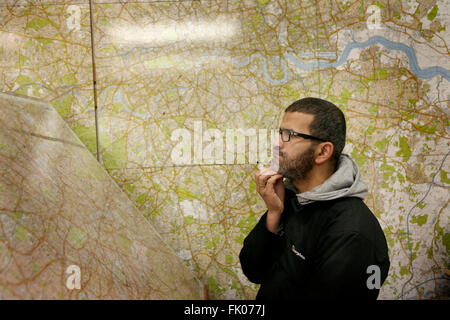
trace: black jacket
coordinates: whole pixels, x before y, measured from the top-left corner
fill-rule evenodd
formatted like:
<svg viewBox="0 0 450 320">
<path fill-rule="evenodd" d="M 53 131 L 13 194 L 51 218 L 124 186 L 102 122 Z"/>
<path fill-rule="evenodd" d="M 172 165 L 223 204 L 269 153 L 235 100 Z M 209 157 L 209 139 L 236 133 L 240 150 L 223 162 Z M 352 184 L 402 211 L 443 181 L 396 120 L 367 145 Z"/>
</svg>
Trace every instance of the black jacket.
<svg viewBox="0 0 450 320">
<path fill-rule="evenodd" d="M 293 191 L 286 189 L 285 208 L 281 220 L 282 230 L 275 234 L 266 229 L 266 212 L 246 238 L 239 256 L 243 272 L 251 282 L 261 284 L 256 299 L 272 300 L 311 299 L 358 299 L 373 300 L 378 297 L 379 289 L 373 287 L 376 271 L 367 267 L 374 265 L 379 266 L 380 286 L 387 277 L 390 264 L 385 236 L 376 218 L 360 198 L 348 197 L 327 201 L 315 202 L 300 206 Z M 368 278 L 372 288 L 367 287 Z"/>
</svg>

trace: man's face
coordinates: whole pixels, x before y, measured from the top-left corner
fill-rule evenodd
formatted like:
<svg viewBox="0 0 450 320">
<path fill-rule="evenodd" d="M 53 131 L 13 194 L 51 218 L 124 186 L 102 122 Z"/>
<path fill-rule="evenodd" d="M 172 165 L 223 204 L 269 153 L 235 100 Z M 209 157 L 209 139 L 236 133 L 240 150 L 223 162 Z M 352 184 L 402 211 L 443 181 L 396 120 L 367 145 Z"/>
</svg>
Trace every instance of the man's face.
<svg viewBox="0 0 450 320">
<path fill-rule="evenodd" d="M 279 173 L 293 181 L 296 180 L 302 180 L 306 178 L 308 174 L 314 166 L 315 152 L 315 148 L 316 144 L 311 140 L 295 136 L 291 136 L 289 142 L 283 142 L 280 136 L 278 140 L 279 154 Z M 286 112 L 279 129 L 288 129 L 299 133 L 310 134 L 309 127 L 314 118 L 313 115 L 296 112 Z"/>
</svg>

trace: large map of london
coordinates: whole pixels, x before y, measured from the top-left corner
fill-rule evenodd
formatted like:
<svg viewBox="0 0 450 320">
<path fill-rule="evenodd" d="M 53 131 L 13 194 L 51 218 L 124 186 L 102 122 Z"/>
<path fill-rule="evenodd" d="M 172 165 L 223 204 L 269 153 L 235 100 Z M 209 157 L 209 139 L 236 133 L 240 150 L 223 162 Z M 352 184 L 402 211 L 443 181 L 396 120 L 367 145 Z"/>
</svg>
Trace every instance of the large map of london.
<svg viewBox="0 0 450 320">
<path fill-rule="evenodd" d="M 346 151 L 359 165 L 370 192 L 366 202 L 379 220 L 388 241 L 391 266 L 388 277 L 381 290 L 379 299 L 413 299 L 448 298 L 448 275 L 450 246 L 449 223 L 449 140 L 450 54 L 447 42 L 450 38 L 450 4 L 442 0 L 363 1 L 313 0 L 303 1 L 129 1 L 95 1 L 91 10 L 88 1 L 9 1 L 0 6 L 0 87 L 2 91 L 25 95 L 48 101 L 93 154 L 97 156 L 94 105 L 98 106 L 99 157 L 101 164 L 196 277 L 208 286 L 212 299 L 253 299 L 258 287 L 247 280 L 241 270 L 238 255 L 244 239 L 266 208 L 256 192 L 253 176 L 270 151 L 271 132 L 278 127 L 284 110 L 290 103 L 302 97 L 313 96 L 330 100 L 345 112 L 348 128 Z M 0 233 L 0 256 L 11 249 L 6 236 Z M 228 134 L 234 130 L 242 147 L 240 156 Z M 0 288 L 14 285 L 3 284 L 0 276 Z M 93 34 L 91 28 L 90 12 L 93 18 Z"/>
</svg>

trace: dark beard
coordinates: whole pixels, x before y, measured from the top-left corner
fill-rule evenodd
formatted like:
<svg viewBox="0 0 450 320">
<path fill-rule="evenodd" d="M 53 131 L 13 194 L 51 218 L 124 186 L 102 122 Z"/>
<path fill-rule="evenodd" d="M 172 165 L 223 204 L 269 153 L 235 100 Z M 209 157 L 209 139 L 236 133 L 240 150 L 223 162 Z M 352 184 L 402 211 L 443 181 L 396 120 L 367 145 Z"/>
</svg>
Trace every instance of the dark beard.
<svg viewBox="0 0 450 320">
<path fill-rule="evenodd" d="M 303 153 L 297 157 L 292 159 L 286 158 L 284 153 L 280 152 L 280 155 L 283 156 L 283 162 L 279 164 L 279 168 L 278 172 L 282 174 L 283 176 L 288 178 L 292 181 L 299 180 L 304 180 L 313 167 L 314 163 L 314 151 L 313 145 Z"/>
</svg>

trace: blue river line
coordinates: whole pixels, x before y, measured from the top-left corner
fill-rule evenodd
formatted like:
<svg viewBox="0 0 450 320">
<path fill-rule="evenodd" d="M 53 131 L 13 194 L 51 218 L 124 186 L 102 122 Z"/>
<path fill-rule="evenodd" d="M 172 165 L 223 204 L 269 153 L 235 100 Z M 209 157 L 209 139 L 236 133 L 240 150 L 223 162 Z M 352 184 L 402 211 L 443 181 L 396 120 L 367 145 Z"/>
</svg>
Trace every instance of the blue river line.
<svg viewBox="0 0 450 320">
<path fill-rule="evenodd" d="M 265 80 L 274 85 L 280 85 L 288 81 L 290 73 L 286 65 L 286 61 L 288 60 L 301 70 L 308 70 L 334 68 L 341 66 L 346 62 L 350 54 L 353 49 L 363 49 L 375 44 L 380 44 L 391 50 L 396 50 L 404 52 L 408 58 L 410 68 L 413 74 L 420 78 L 429 79 L 435 76 L 440 75 L 450 82 L 450 71 L 440 66 L 435 66 L 422 69 L 419 66 L 417 57 L 414 49 L 403 43 L 390 41 L 382 36 L 374 36 L 363 42 L 352 42 L 347 44 L 338 60 L 334 62 L 319 61 L 315 61 L 307 63 L 302 63 L 297 56 L 291 53 L 285 53 L 280 59 L 280 66 L 284 76 L 280 79 L 275 79 L 270 76 L 267 67 L 267 59 L 260 53 L 254 53 L 246 57 L 239 57 L 235 58 L 219 56 L 203 56 L 198 59 L 195 65 L 195 80 L 192 86 L 185 88 L 172 88 L 168 91 L 177 91 L 175 90 L 185 91 L 191 89 L 197 81 L 199 72 L 201 68 L 202 62 L 209 59 L 218 60 L 231 63 L 239 67 L 244 67 L 250 64 L 254 58 L 259 58 L 262 62 L 261 72 Z M 150 114 L 135 113 L 130 110 L 121 98 L 119 98 L 128 111 L 139 117 L 147 119 Z M 157 111 L 160 98 L 165 92 L 160 92 L 157 97 L 153 108 L 153 112 Z M 124 57 L 136 49 L 141 50 L 148 48 L 135 47 L 119 56 Z M 306 54 L 299 53 L 301 57 Z M 320 55 L 320 52 L 316 54 Z"/>
<path fill-rule="evenodd" d="M 410 68 L 413 74 L 420 78 L 429 79 L 435 76 L 440 75 L 444 78 L 450 81 L 450 71 L 440 66 L 435 66 L 422 69 L 419 66 L 417 57 L 414 49 L 402 43 L 390 41 L 381 36 L 374 36 L 363 42 L 354 42 L 347 44 L 339 59 L 336 61 L 331 63 L 323 61 L 318 61 L 307 63 L 301 63 L 296 56 L 290 53 L 285 54 L 284 57 L 288 59 L 300 69 L 305 70 L 332 68 L 338 67 L 344 64 L 347 60 L 350 54 L 353 49 L 363 49 L 375 44 L 380 44 L 391 50 L 396 50 L 404 52 L 407 56 L 409 60 Z"/>
<path fill-rule="evenodd" d="M 380 44 L 391 50 L 396 50 L 404 52 L 407 56 L 409 60 L 410 69 L 418 78 L 429 79 L 435 76 L 439 75 L 450 81 L 450 71 L 440 66 L 435 66 L 422 69 L 419 66 L 417 57 L 414 49 L 402 43 L 390 41 L 381 36 L 374 36 L 363 42 L 352 42 L 347 44 L 340 57 L 337 61 L 331 63 L 324 61 L 315 61 L 307 63 L 301 63 L 295 55 L 291 53 L 287 53 L 283 55 L 284 58 L 291 61 L 295 66 L 302 70 L 307 70 L 333 68 L 339 67 L 345 63 L 353 49 L 363 49 L 375 44 Z M 266 80 L 275 85 L 287 80 L 287 73 L 288 73 L 283 60 L 281 66 L 285 74 L 284 78 L 279 80 L 271 79 L 267 72 L 267 68 L 264 66 L 263 74 L 264 74 Z M 266 62 L 265 57 L 260 54 L 253 54 L 248 58 L 258 57 L 262 59 L 265 66 Z M 233 63 L 241 66 L 243 65 L 233 61 Z"/>
<path fill-rule="evenodd" d="M 382 45 L 391 50 L 399 50 L 405 53 L 408 57 L 411 71 L 419 78 L 429 79 L 435 76 L 440 75 L 449 81 L 450 81 L 450 71 L 444 68 L 439 66 L 435 66 L 422 69 L 419 67 L 417 57 L 414 49 L 402 43 L 390 41 L 385 38 L 381 36 L 373 36 L 366 41 L 359 43 L 357 42 L 349 43 L 344 50 L 340 58 L 337 62 L 329 64 L 329 66 L 334 67 L 341 65 L 345 62 L 349 55 L 350 51 L 356 48 L 364 48 L 368 47 L 373 44 L 378 43 Z M 319 67 L 323 67 L 320 64 Z"/>
<path fill-rule="evenodd" d="M 382 36 L 374 36 L 363 42 L 352 42 L 347 44 L 338 60 L 334 62 L 319 61 L 315 61 L 307 63 L 302 63 L 297 56 L 291 53 L 286 53 L 280 57 L 280 66 L 283 72 L 283 77 L 280 79 L 273 79 L 269 74 L 267 67 L 267 59 L 260 53 L 254 53 L 249 56 L 235 58 L 219 56 L 201 56 L 195 65 L 195 81 L 190 87 L 184 88 L 172 88 L 167 91 L 159 93 L 156 98 L 156 102 L 152 112 L 156 112 L 162 94 L 172 91 L 186 91 L 194 87 L 197 82 L 199 72 L 203 61 L 209 59 L 215 59 L 229 62 L 236 66 L 243 67 L 249 65 L 254 58 L 258 58 L 262 60 L 262 68 L 260 71 L 263 75 L 265 80 L 274 85 L 280 85 L 288 81 L 290 73 L 286 65 L 286 61 L 288 60 L 301 70 L 313 70 L 339 67 L 345 63 L 353 49 L 363 49 L 375 44 L 380 44 L 391 50 L 396 50 L 404 52 L 408 58 L 410 69 L 418 78 L 429 79 L 439 75 L 450 82 L 450 71 L 440 66 L 434 66 L 423 69 L 419 67 L 418 60 L 414 49 L 403 43 L 390 41 Z M 114 98 L 114 102 L 121 102 L 125 107 L 129 111 L 136 116 L 146 119 L 151 115 L 148 113 L 136 113 L 129 109 L 123 98 L 123 93 L 120 87 L 117 94 Z M 134 47 L 128 51 L 119 55 L 123 58 L 135 50 L 148 50 L 151 48 L 139 47 Z M 49 91 L 54 91 L 37 83 L 19 86 L 16 90 L 32 85 L 38 85 Z M 103 91 L 102 96 L 104 102 L 105 92 L 116 86 L 110 86 Z M 312 58 L 312 53 L 299 53 L 300 56 L 310 55 Z M 68 86 L 62 86 L 58 89 L 67 87 Z M 318 51 L 317 55 L 322 54 Z M 330 54 L 330 51 L 325 54 Z"/>
</svg>

